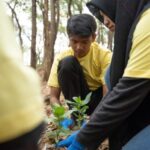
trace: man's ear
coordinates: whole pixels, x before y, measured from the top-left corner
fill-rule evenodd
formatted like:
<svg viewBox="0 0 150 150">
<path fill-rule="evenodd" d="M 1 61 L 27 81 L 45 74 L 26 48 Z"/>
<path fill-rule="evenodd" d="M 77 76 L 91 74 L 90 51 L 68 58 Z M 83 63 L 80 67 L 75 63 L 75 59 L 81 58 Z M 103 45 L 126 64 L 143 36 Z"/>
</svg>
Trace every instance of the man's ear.
<svg viewBox="0 0 150 150">
<path fill-rule="evenodd" d="M 96 38 L 96 37 L 97 36 L 95 32 L 93 35 L 92 33 L 92 41 L 94 42 Z"/>
</svg>

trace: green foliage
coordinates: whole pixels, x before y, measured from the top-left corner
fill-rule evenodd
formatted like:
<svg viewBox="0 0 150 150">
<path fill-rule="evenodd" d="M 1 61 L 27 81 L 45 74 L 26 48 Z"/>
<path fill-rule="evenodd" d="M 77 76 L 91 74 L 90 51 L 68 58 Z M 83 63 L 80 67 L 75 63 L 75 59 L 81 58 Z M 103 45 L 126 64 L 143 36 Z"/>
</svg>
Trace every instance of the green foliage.
<svg viewBox="0 0 150 150">
<path fill-rule="evenodd" d="M 70 114 L 74 111 L 72 110 L 66 111 L 64 107 L 59 105 L 53 105 L 52 108 L 53 117 L 52 115 L 48 120 L 49 123 L 53 124 L 53 128 L 52 126 L 47 133 L 47 134 L 49 138 L 49 139 L 53 139 L 53 142 L 56 143 L 62 138 L 67 136 L 70 135 L 70 131 L 71 133 L 70 129 L 64 129 L 60 124 L 62 120 L 70 116 Z"/>
<path fill-rule="evenodd" d="M 50 118 L 46 119 L 50 126 L 51 125 L 49 129 L 48 127 L 47 135 L 52 143 L 55 144 L 62 139 L 63 139 L 69 135 L 70 135 L 72 131 L 68 128 L 69 129 L 65 129 L 60 125 L 61 121 L 65 119 L 66 118 L 70 117 L 70 116 L 73 112 L 77 119 L 77 124 L 79 128 L 80 128 L 84 120 L 86 120 L 87 116 L 85 113 L 88 108 L 87 104 L 89 103 L 91 96 L 92 93 L 89 93 L 84 100 L 80 100 L 82 99 L 79 97 L 73 97 L 73 101 L 66 100 L 66 102 L 72 106 L 73 108 L 72 110 L 68 110 L 66 111 L 64 106 L 59 106 L 61 105 L 56 104 L 51 107 L 52 109 L 52 114 L 53 114 Z"/>
<path fill-rule="evenodd" d="M 66 33 L 66 27 L 65 27 L 61 25 L 59 25 L 59 31 L 60 33 L 64 33 L 65 36 Z"/>
<path fill-rule="evenodd" d="M 66 102 L 72 106 L 72 110 L 74 115 L 77 119 L 77 123 L 78 127 L 82 127 L 81 126 L 84 120 L 86 120 L 87 116 L 85 113 L 86 113 L 86 111 L 88 108 L 87 104 L 89 103 L 92 93 L 91 91 L 89 94 L 87 94 L 86 98 L 83 100 L 81 100 L 81 97 L 73 97 L 73 101 L 66 100 Z"/>
</svg>

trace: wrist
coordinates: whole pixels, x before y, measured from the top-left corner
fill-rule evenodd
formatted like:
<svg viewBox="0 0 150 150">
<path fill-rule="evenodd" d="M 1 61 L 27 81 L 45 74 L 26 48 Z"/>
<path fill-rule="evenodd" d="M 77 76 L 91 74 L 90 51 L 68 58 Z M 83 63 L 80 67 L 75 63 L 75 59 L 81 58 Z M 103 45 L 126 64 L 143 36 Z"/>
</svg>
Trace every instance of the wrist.
<svg viewBox="0 0 150 150">
<path fill-rule="evenodd" d="M 61 104 L 58 98 L 54 97 L 51 96 L 50 99 L 50 104 L 53 105 L 61 105 Z"/>
<path fill-rule="evenodd" d="M 73 140 L 73 141 L 71 146 L 78 150 L 84 150 L 85 148 L 85 146 L 79 142 L 78 142 L 76 138 Z M 70 148 L 70 150 L 71 150 L 71 149 Z"/>
</svg>

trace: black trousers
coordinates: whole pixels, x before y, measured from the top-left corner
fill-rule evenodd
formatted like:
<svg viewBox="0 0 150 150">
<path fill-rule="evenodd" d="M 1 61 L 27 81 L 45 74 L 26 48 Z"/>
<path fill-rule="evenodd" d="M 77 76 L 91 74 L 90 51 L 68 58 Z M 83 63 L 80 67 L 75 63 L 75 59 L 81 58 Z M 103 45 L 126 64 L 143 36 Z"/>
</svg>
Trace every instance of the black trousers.
<svg viewBox="0 0 150 150">
<path fill-rule="evenodd" d="M 41 124 L 33 130 L 30 132 L 19 137 L 15 139 L 4 143 L 0 143 L 0 150 L 38 150 L 38 141 L 40 138 L 40 136 L 44 128 L 45 124 L 43 123 Z"/>
<path fill-rule="evenodd" d="M 72 97 L 76 96 L 80 96 L 83 100 L 90 91 L 86 81 L 84 75 L 82 68 L 77 59 L 73 56 L 68 56 L 61 60 L 58 66 L 58 81 L 63 94 L 66 100 L 72 100 Z M 91 92 L 93 93 L 92 94 L 90 102 L 88 104 L 89 107 L 87 111 L 87 115 L 91 115 L 101 100 L 103 95 L 102 92 L 102 87 L 100 87 L 96 90 Z M 71 108 L 70 105 L 69 107 Z"/>
</svg>

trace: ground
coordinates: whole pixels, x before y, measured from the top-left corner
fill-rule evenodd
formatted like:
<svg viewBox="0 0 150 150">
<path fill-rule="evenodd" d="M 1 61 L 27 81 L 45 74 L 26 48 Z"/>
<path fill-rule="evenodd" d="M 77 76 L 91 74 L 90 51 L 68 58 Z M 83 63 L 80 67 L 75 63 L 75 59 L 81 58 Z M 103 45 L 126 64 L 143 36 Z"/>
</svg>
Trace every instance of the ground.
<svg viewBox="0 0 150 150">
<path fill-rule="evenodd" d="M 49 102 L 50 100 L 50 91 L 47 85 L 47 82 L 44 82 L 42 78 L 43 78 L 43 76 L 41 70 L 39 71 L 41 72 L 38 72 L 40 76 L 41 80 L 41 91 L 43 96 L 43 100 L 45 108 L 45 115 L 46 117 L 50 115 L 51 113 Z M 49 125 L 48 124 L 45 130 L 42 135 L 40 140 L 39 143 L 40 150 L 59 150 L 57 149 L 51 148 L 50 142 L 48 138 L 46 133 L 47 131 L 47 129 Z M 109 150 L 108 145 L 108 140 L 105 140 L 100 146 L 98 150 Z M 62 149 L 58 149 L 60 150 L 64 150 L 63 147 Z"/>
</svg>

